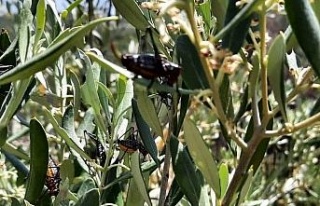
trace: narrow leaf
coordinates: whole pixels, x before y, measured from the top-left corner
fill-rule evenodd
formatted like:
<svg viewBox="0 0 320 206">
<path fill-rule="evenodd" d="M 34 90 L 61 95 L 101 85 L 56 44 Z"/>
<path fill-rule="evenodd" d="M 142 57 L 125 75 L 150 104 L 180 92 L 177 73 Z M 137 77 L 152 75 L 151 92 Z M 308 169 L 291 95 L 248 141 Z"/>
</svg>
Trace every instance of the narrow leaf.
<svg viewBox="0 0 320 206">
<path fill-rule="evenodd" d="M 221 198 L 223 198 L 225 196 L 229 182 L 229 175 L 228 168 L 227 164 L 223 163 L 222 163 L 219 168 L 219 175 L 221 190 Z"/>
<path fill-rule="evenodd" d="M 310 0 L 285 0 L 285 6 L 290 24 L 299 44 L 300 45 L 316 74 L 320 77 L 320 28 L 319 22 L 310 4 Z"/>
<path fill-rule="evenodd" d="M 286 106 L 285 107 L 286 99 L 284 84 L 284 68 L 286 49 L 285 39 L 283 33 L 280 33 L 275 39 L 272 44 L 269 50 L 268 55 L 268 67 L 267 65 L 268 73 L 268 78 L 276 100 L 277 101 L 282 115 L 286 122 L 287 121 Z"/>
<path fill-rule="evenodd" d="M 146 203 L 150 206 L 152 205 L 150 198 L 148 194 L 146 185 L 142 175 L 142 172 L 140 166 L 140 157 L 138 152 L 134 152 L 131 156 L 131 170 L 133 177 L 133 179 L 135 182 L 141 195 Z"/>
<path fill-rule="evenodd" d="M 208 83 L 201 63 L 199 57 L 198 53 L 195 47 L 187 35 L 183 35 L 179 36 L 176 42 L 175 49 L 176 55 L 179 62 L 183 68 L 182 74 L 183 80 L 188 88 L 189 89 L 205 89 L 209 88 L 209 84 Z"/>
<path fill-rule="evenodd" d="M 135 0 L 112 0 L 112 2 L 118 12 L 131 24 L 137 29 L 141 30 L 145 30 L 146 28 L 150 26 L 149 22 L 148 22 L 146 17 L 144 16 L 143 12 L 138 5 Z"/>
<path fill-rule="evenodd" d="M 135 99 L 132 99 L 132 107 L 133 113 L 135 117 L 139 133 L 141 137 L 143 143 L 146 149 L 149 153 L 154 161 L 158 164 L 159 164 L 159 160 L 157 156 L 158 154 L 156 145 L 154 139 L 151 134 L 150 129 L 148 125 L 145 121 L 141 115 L 140 111 L 138 107 L 137 102 Z"/>
<path fill-rule="evenodd" d="M 40 196 L 45 183 L 45 179 L 48 166 L 48 145 L 46 133 L 44 129 L 40 123 L 35 119 L 30 120 L 30 173 L 27 182 L 25 197 L 26 200 L 32 204 L 35 204 Z"/>
<path fill-rule="evenodd" d="M 197 205 L 199 204 L 201 188 L 195 169 L 195 166 L 192 161 L 187 151 L 183 146 L 175 137 L 171 137 L 170 140 L 170 150 L 172 155 L 172 159 L 173 169 L 175 173 L 175 177 L 180 187 L 182 192 L 184 193 L 191 205 Z"/>
<path fill-rule="evenodd" d="M 46 21 L 46 5 L 45 0 L 39 0 L 37 4 L 36 21 L 36 29 L 35 38 L 34 49 L 36 48 L 39 41 L 43 34 Z"/>
<path fill-rule="evenodd" d="M 218 170 L 217 165 L 211 154 L 209 150 L 205 144 L 198 129 L 194 123 L 190 120 L 186 119 L 184 123 L 184 136 L 191 155 L 195 163 L 198 167 L 207 182 L 215 192 L 218 197 L 220 197 L 220 187 Z"/>
<path fill-rule="evenodd" d="M 138 92 L 137 99 L 137 104 L 139 108 L 143 108 L 144 109 L 140 109 L 141 114 L 143 118 L 148 124 L 156 134 L 158 136 L 163 136 L 161 127 L 158 116 L 157 116 L 155 108 L 150 98 L 148 98 L 147 93 L 144 91 L 140 91 L 142 92 Z"/>
<path fill-rule="evenodd" d="M 0 76 L 0 85 L 14 81 L 19 79 L 23 79 L 45 69 L 46 67 L 51 65 L 64 53 L 74 46 L 75 46 L 79 39 L 84 37 L 86 34 L 88 32 L 98 25 L 106 21 L 118 20 L 117 17 L 107 17 L 105 18 L 101 18 L 91 22 L 84 26 L 81 26 L 80 29 L 70 35 L 48 49 L 41 53 L 29 59 L 23 64 L 21 64 L 9 71 L 5 73 Z"/>
</svg>

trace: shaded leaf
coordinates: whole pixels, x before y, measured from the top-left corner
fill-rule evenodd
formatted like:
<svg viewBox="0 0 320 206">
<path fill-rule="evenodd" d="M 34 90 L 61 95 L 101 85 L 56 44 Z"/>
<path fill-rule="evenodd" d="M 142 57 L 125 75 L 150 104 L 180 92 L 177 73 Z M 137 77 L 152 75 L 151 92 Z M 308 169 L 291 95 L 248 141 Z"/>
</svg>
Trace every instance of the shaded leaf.
<svg viewBox="0 0 320 206">
<path fill-rule="evenodd" d="M 32 204 L 36 204 L 37 200 L 41 195 L 45 182 L 46 175 L 48 166 L 48 145 L 46 133 L 39 121 L 33 118 L 30 122 L 30 171 L 27 182 L 25 197 L 26 200 Z"/>
<path fill-rule="evenodd" d="M 157 116 L 155 108 L 150 98 L 148 98 L 147 93 L 144 91 L 140 91 L 142 92 L 136 92 L 137 96 L 137 104 L 139 108 L 141 108 L 142 109 L 138 111 L 140 111 L 143 118 L 148 124 L 156 134 L 158 136 L 159 136 L 163 137 L 162 130 L 158 116 Z"/>
<path fill-rule="evenodd" d="M 151 134 L 150 129 L 148 125 L 145 121 L 141 115 L 140 111 L 138 107 L 137 102 L 135 99 L 132 99 L 132 108 L 134 116 L 136 120 L 136 122 L 141 139 L 146 149 L 147 150 L 154 161 L 159 164 L 159 161 L 157 155 L 157 148 L 154 139 Z"/>
<path fill-rule="evenodd" d="M 182 73 L 183 80 L 188 88 L 189 89 L 205 89 L 209 88 L 209 83 L 208 85 L 207 79 L 205 75 L 204 70 L 200 61 L 197 50 L 187 35 L 180 35 L 176 41 L 175 50 L 177 59 L 182 67 L 183 68 Z"/>
<path fill-rule="evenodd" d="M 320 27 L 319 22 L 308 0 L 285 0 L 285 6 L 290 24 L 299 44 L 304 52 L 311 65 L 318 77 L 320 76 L 320 57 L 319 59 L 320 53 Z"/>
<path fill-rule="evenodd" d="M 175 177 L 171 185 L 170 190 L 167 196 L 165 201 L 165 205 L 174 206 L 178 204 L 178 203 L 182 198 L 184 194 L 183 193 L 176 179 Z"/>
<path fill-rule="evenodd" d="M 223 48 L 227 48 L 234 54 L 238 53 L 247 35 L 249 27 L 250 27 L 251 19 L 251 12 L 249 9 L 248 12 L 243 14 L 243 15 L 247 16 L 238 21 L 238 23 L 234 25 L 233 26 L 225 35 L 222 39 L 222 46 Z M 235 17 L 240 11 L 241 10 L 237 5 L 236 7 L 236 2 L 238 2 L 238 0 L 229 0 L 229 1 L 224 24 L 225 26 L 236 19 L 236 17 Z M 241 9 L 243 10 L 246 8 Z M 240 16 L 239 19 L 241 18 Z"/>
<path fill-rule="evenodd" d="M 318 98 L 312 109 L 309 114 L 309 116 L 312 116 L 320 112 L 320 98 Z"/>
<path fill-rule="evenodd" d="M 96 188 L 95 188 L 88 191 L 82 196 L 79 199 L 75 205 L 76 206 L 88 206 L 86 205 L 94 206 L 98 206 L 100 205 L 99 201 L 100 197 L 99 190 Z"/>
<path fill-rule="evenodd" d="M 252 169 L 249 169 L 248 174 L 245 175 L 247 176 L 244 183 L 242 184 L 240 193 L 239 194 L 237 201 L 237 205 L 241 205 L 241 203 L 243 203 L 247 194 L 248 190 L 249 190 L 252 183 L 254 173 Z"/>
<path fill-rule="evenodd" d="M 264 0 L 254 0 L 256 1 L 251 1 L 248 3 L 234 16 L 234 11 L 232 12 L 228 12 L 230 13 L 230 17 L 226 17 L 226 19 L 229 18 L 231 18 L 231 20 L 225 20 L 228 22 L 220 32 L 219 30 L 219 33 L 215 35 L 215 39 L 218 40 L 222 38 L 226 35 L 232 30 L 243 20 L 249 17 L 255 9 L 263 3 L 264 3 Z M 234 2 L 235 5 L 235 0 L 231 0 L 228 2 Z"/>
<path fill-rule="evenodd" d="M 200 185 L 195 169 L 195 167 L 187 151 L 183 146 L 176 138 L 172 136 L 170 139 L 170 149 L 172 156 L 172 161 L 173 169 L 175 173 L 175 177 L 182 191 L 188 200 L 192 205 L 198 205 L 200 200 L 201 185 Z"/>
</svg>

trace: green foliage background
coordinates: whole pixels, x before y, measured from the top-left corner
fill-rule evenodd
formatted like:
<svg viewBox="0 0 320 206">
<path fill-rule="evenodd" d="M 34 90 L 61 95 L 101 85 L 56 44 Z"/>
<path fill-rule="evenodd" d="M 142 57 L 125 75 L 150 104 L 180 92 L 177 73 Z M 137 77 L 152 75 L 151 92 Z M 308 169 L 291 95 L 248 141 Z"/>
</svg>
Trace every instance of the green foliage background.
<svg viewBox="0 0 320 206">
<path fill-rule="evenodd" d="M 250 1 L 234 0 L 207 0 L 195 2 L 191 0 L 153 1 L 120 0 L 104 1 L 74 1 L 61 11 L 57 10 L 54 0 L 25 1 L 0 1 L 7 6 L 5 16 L 11 23 L 2 26 L 0 40 L 0 205 L 178 205 L 318 205 L 320 197 L 319 168 L 319 119 L 320 29 L 319 22 L 320 1 L 296 0 L 254 0 Z M 178 81 L 174 86 L 162 84 L 156 79 L 152 80 L 136 77 L 120 64 L 121 53 L 155 53 L 150 37 L 146 31 L 147 27 L 151 29 L 157 48 L 169 61 L 177 63 L 183 68 Z M 131 153 L 119 149 L 119 140 L 128 138 L 132 127 L 149 154 L 145 157 L 138 151 Z M 59 192 L 57 196 L 52 195 L 45 184 L 48 177 L 48 162 L 51 158 L 56 162 L 60 172 L 58 184 Z M 106 159 L 103 165 L 97 154 L 97 140 L 101 143 Z M 275 28 L 277 19 L 283 19 L 280 28 Z M 84 131 L 95 134 L 96 139 L 89 138 Z"/>
</svg>

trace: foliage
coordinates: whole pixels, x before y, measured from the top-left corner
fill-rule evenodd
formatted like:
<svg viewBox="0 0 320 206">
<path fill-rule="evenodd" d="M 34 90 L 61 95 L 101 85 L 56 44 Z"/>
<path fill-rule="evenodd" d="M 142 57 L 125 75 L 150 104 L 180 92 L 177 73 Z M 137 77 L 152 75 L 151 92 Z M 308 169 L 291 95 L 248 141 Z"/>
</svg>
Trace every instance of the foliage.
<svg viewBox="0 0 320 206">
<path fill-rule="evenodd" d="M 284 3 L 276 0 L 182 1 L 150 1 L 118 0 L 106 1 L 103 8 L 91 1 L 75 1 L 59 13 L 54 2 L 49 0 L 14 2 L 19 12 L 10 14 L 16 18 L 14 38 L 10 39 L 7 30 L 3 29 L 0 35 L 0 135 L 1 159 L 0 205 L 104 205 L 108 204 L 125 205 L 238 205 L 319 204 L 320 184 L 315 179 L 319 178 L 319 149 L 318 122 L 320 118 L 318 88 L 320 40 L 319 11 L 320 1 L 288 0 Z M 268 33 L 272 24 L 267 24 L 270 14 L 288 17 L 289 26 L 269 41 Z M 140 76 L 131 73 L 121 64 L 125 61 L 121 53 L 139 53 L 142 60 L 147 60 L 136 66 L 137 57 L 129 66 L 131 71 L 138 70 Z M 174 82 L 178 69 L 182 68 L 177 82 Z M 306 65 L 298 65 L 299 61 L 311 63 Z"/>
</svg>

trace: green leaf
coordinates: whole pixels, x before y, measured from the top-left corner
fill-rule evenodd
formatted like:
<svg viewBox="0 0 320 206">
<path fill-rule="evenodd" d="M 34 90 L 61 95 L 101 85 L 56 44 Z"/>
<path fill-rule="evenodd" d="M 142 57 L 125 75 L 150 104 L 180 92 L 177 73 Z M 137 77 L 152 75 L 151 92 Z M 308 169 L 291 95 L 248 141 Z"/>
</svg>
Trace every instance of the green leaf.
<svg viewBox="0 0 320 206">
<path fill-rule="evenodd" d="M 78 78 L 74 72 L 70 70 L 69 73 L 71 83 L 72 87 L 73 95 L 73 101 L 74 107 L 75 117 L 78 117 L 78 111 L 80 110 L 81 100 L 81 90 L 80 83 Z"/>
<path fill-rule="evenodd" d="M 131 24 L 137 29 L 142 30 L 144 31 L 147 27 L 151 26 L 144 15 L 143 12 L 138 5 L 135 0 L 112 0 L 112 2 L 118 12 Z"/>
<path fill-rule="evenodd" d="M 109 179 L 107 186 L 105 188 L 104 192 L 116 185 L 117 185 L 121 182 L 125 181 L 133 177 L 132 173 L 130 171 L 122 173 L 119 177 L 114 176 L 114 177 Z M 148 162 L 142 163 L 141 168 L 142 172 L 145 173 L 150 174 L 155 170 L 158 168 L 158 164 L 156 162 L 152 161 Z M 160 158 L 160 163 L 162 163 L 164 159 L 162 155 L 162 158 Z M 109 171 L 113 170 L 115 168 L 115 173 L 117 168 L 113 167 Z M 105 195 L 110 194 L 106 192 Z"/>
<path fill-rule="evenodd" d="M 271 138 L 264 138 L 259 144 L 253 156 L 255 158 L 251 159 L 250 165 L 253 165 L 253 171 L 255 175 L 261 163 L 262 162 L 269 145 L 270 139 Z M 271 130 L 273 126 L 273 119 L 271 119 L 268 123 L 266 127 L 267 130 Z"/>
<path fill-rule="evenodd" d="M 309 116 L 312 116 L 320 112 L 320 98 L 318 98 L 312 109 L 309 114 Z"/>
<path fill-rule="evenodd" d="M 211 5 L 210 1 L 205 1 L 202 3 L 200 3 L 198 7 L 196 7 L 198 12 L 200 13 L 204 21 L 206 34 L 209 34 L 213 27 L 213 18 L 211 14 Z"/>
<path fill-rule="evenodd" d="M 218 30 L 218 31 L 222 29 L 224 25 L 224 21 L 226 12 L 226 7 L 227 9 L 228 2 L 224 0 L 210 0 L 211 4 L 211 8 L 214 18 L 215 16 L 217 20 L 216 24 L 217 23 L 216 27 L 214 29 Z"/>
<path fill-rule="evenodd" d="M 75 132 L 74 117 L 74 113 L 73 106 L 71 105 L 69 105 L 66 109 L 64 114 L 62 118 L 62 128 L 64 128 L 68 134 L 73 140 L 78 138 Z"/>
<path fill-rule="evenodd" d="M 229 182 L 229 178 L 228 165 L 224 163 L 222 163 L 219 168 L 219 177 L 220 181 L 221 195 L 221 199 L 225 196 L 228 186 Z"/>
<path fill-rule="evenodd" d="M 28 179 L 26 188 L 25 199 L 32 204 L 36 204 L 37 200 L 41 195 L 45 182 L 46 175 L 48 166 L 48 145 L 46 133 L 39 121 L 35 119 L 31 119 L 30 124 L 30 171 Z"/>
<path fill-rule="evenodd" d="M 318 21 L 320 21 L 320 9 L 319 11 L 320 5 L 320 1 L 318 0 L 313 0 L 315 1 L 310 1 L 312 7 L 314 12 L 315 12 L 316 18 L 317 16 Z"/>
<path fill-rule="evenodd" d="M 94 180 L 90 178 L 88 178 L 84 180 L 81 185 L 79 189 L 78 190 L 77 195 L 80 197 L 84 195 L 85 195 L 86 192 L 92 189 L 96 188 L 96 186 Z"/>
<path fill-rule="evenodd" d="M 75 205 L 76 206 L 89 206 L 87 205 L 94 206 L 98 206 L 100 205 L 99 201 L 100 197 L 99 190 L 96 188 L 95 188 L 88 191 L 82 196 L 79 199 Z"/>
<path fill-rule="evenodd" d="M 152 205 L 150 198 L 147 191 L 147 187 L 143 178 L 142 173 L 140 166 L 140 157 L 138 152 L 134 152 L 131 156 L 131 171 L 133 176 L 133 180 L 134 180 L 137 186 L 138 190 L 146 203 L 150 206 Z"/>
<path fill-rule="evenodd" d="M 92 160 L 91 159 L 74 141 L 70 138 L 66 130 L 61 127 L 60 126 L 57 121 L 52 115 L 52 114 L 48 109 L 44 108 L 43 109 L 43 114 L 48 122 L 51 123 L 55 131 L 66 143 L 70 148 L 71 150 L 75 150 L 74 155 L 79 155 L 83 158 L 88 161 Z"/>
<path fill-rule="evenodd" d="M 230 120 L 234 118 L 234 114 L 232 96 L 230 87 L 229 78 L 227 75 L 224 75 L 221 85 L 219 89 L 219 93 L 220 97 L 224 112 Z"/>
<path fill-rule="evenodd" d="M 144 201 L 145 202 L 139 191 L 138 186 L 134 180 L 132 178 L 129 183 L 129 187 L 128 189 L 126 202 L 126 206 L 131 206 L 144 205 Z"/>
<path fill-rule="evenodd" d="M 120 177 L 117 177 L 117 167 L 113 167 L 109 169 L 105 179 L 104 185 L 108 185 L 107 186 L 102 192 L 101 197 L 101 203 L 116 203 L 118 200 L 118 202 L 122 200 L 121 189 L 119 182 L 120 182 Z M 117 164 L 118 163 L 117 161 L 113 164 Z"/>
<path fill-rule="evenodd" d="M 95 113 L 95 120 L 98 127 L 102 130 L 103 134 L 107 134 L 107 128 L 103 117 L 101 113 L 101 107 L 97 90 L 96 82 L 99 80 L 99 76 L 93 74 L 92 65 L 90 60 L 86 55 L 85 53 L 81 52 L 80 51 L 81 57 L 81 58 L 84 62 L 84 64 L 86 68 L 86 80 L 85 84 L 82 85 L 81 89 L 82 99 L 83 97 L 85 103 L 89 104 L 93 109 Z"/>
<path fill-rule="evenodd" d="M 5 73 L 0 76 L 0 85 L 21 79 L 25 79 L 25 78 L 45 69 L 53 63 L 64 53 L 77 44 L 78 40 L 84 37 L 86 34 L 88 32 L 98 25 L 107 21 L 117 20 L 117 17 L 104 17 L 106 18 L 101 18 L 93 21 L 84 26 L 82 26 L 76 31 L 43 52 L 37 55 L 36 55 L 29 59 L 24 63 L 17 66 L 11 70 Z"/>
<path fill-rule="evenodd" d="M 235 117 L 233 121 L 235 123 L 237 123 L 243 115 L 247 110 L 247 108 L 249 100 L 249 86 L 246 86 L 244 90 L 244 92 L 241 98 L 240 102 L 240 106 L 236 116 Z"/>
<path fill-rule="evenodd" d="M 111 73 L 118 73 L 127 77 L 128 78 L 133 78 L 134 76 L 134 74 L 128 71 L 128 70 L 121 67 L 101 57 L 97 55 L 92 52 L 86 52 L 86 53 L 91 60 L 98 63 L 102 68 Z"/>
<path fill-rule="evenodd" d="M 37 4 L 36 21 L 36 31 L 35 36 L 34 49 L 37 48 L 38 44 L 39 41 L 43 34 L 46 22 L 46 5 L 45 0 L 39 0 Z"/>
<path fill-rule="evenodd" d="M 32 21 L 33 17 L 30 8 L 30 1 L 24 1 L 23 7 L 22 8 L 19 14 L 19 25 L 18 29 L 19 33 L 19 51 L 20 61 L 23 63 L 27 60 L 30 55 L 31 55 L 29 51 L 30 47 L 29 43 L 30 39 L 30 26 L 32 25 Z"/>
<path fill-rule="evenodd" d="M 215 192 L 218 198 L 219 196 L 220 198 L 220 187 L 218 171 L 217 165 L 205 143 L 202 138 L 201 135 L 196 126 L 191 120 L 187 119 L 186 119 L 184 123 L 184 134 L 185 140 L 189 149 L 189 151 L 195 163 L 201 172 L 207 182 L 210 186 Z"/>
<path fill-rule="evenodd" d="M 147 150 L 154 161 L 159 164 L 159 160 L 157 156 L 158 154 L 156 145 L 154 139 L 151 134 L 150 129 L 148 125 L 143 118 L 138 107 L 137 102 L 135 99 L 132 99 L 132 108 L 134 116 L 136 120 L 136 122 L 141 139 L 146 149 Z"/>
<path fill-rule="evenodd" d="M 0 116 L 1 114 L 0 121 L 0 128 L 6 127 L 9 123 L 11 120 L 13 116 L 18 110 L 24 102 L 25 103 L 29 98 L 29 94 L 33 88 L 36 82 L 34 78 L 32 76 L 31 78 L 27 78 L 21 81 L 17 82 L 14 83 L 10 91 L 3 104 L 4 105 L 0 110 Z"/>
<path fill-rule="evenodd" d="M 199 204 L 201 188 L 200 181 L 199 183 L 198 177 L 195 170 L 195 166 L 192 161 L 187 151 L 183 146 L 176 138 L 172 136 L 170 139 L 170 149 L 172 156 L 172 161 L 173 169 L 175 173 L 175 177 L 180 187 L 182 192 L 184 193 L 191 205 L 197 205 Z"/>
<path fill-rule="evenodd" d="M 234 24 L 232 28 L 228 31 L 222 39 L 222 46 L 223 48 L 227 48 L 234 54 L 238 53 L 246 37 L 250 26 L 252 15 L 250 10 L 247 11 L 249 12 L 242 14 L 246 16 L 247 17 L 238 17 L 243 19 L 239 20 L 238 20 L 237 24 Z M 237 14 L 239 14 L 241 10 L 237 5 L 236 7 L 236 2 L 238 2 L 238 0 L 229 0 L 229 2 L 226 14 L 225 22 L 225 26 L 227 26 L 230 22 L 235 21 Z M 244 10 L 245 8 L 241 9 Z"/>
<path fill-rule="evenodd" d="M 188 88 L 189 89 L 205 89 L 209 88 L 209 84 L 208 83 L 201 63 L 199 58 L 198 53 L 195 47 L 187 35 L 182 35 L 180 36 L 179 36 L 176 42 L 175 48 L 176 56 L 183 69 L 182 74 L 183 80 Z"/>
<path fill-rule="evenodd" d="M 189 95 L 181 95 L 180 105 L 180 109 L 179 116 L 178 125 L 176 131 L 174 131 L 174 135 L 177 136 L 178 136 L 184 121 L 185 117 L 190 105 L 190 103 L 189 99 L 190 99 Z"/>
<path fill-rule="evenodd" d="M 242 184 L 240 193 L 239 194 L 237 201 L 237 204 L 235 205 L 241 205 L 241 203 L 243 203 L 247 194 L 248 190 L 249 190 L 252 183 L 254 173 L 252 169 L 249 169 L 248 174 L 246 174 L 247 177 L 244 183 Z"/>
<path fill-rule="evenodd" d="M 179 185 L 175 177 L 170 188 L 170 190 L 167 196 L 165 201 L 165 205 L 174 206 L 178 204 L 178 203 L 182 198 L 184 194 L 183 194 Z"/>
<path fill-rule="evenodd" d="M 320 57 L 319 59 L 320 53 L 320 27 L 319 22 L 308 0 L 285 0 L 285 6 L 290 24 L 296 37 L 299 44 L 304 52 L 312 67 L 316 74 L 320 77 Z"/>
<path fill-rule="evenodd" d="M 123 76 L 121 76 L 118 78 L 117 85 L 117 92 L 121 93 L 121 94 L 117 96 L 116 103 L 116 107 L 115 105 L 116 110 L 113 115 L 114 123 L 116 126 L 115 131 L 117 132 L 119 128 L 121 125 L 122 121 L 127 113 L 131 106 L 133 95 L 134 95 L 133 90 L 133 82 L 130 80 L 129 80 Z"/>
<path fill-rule="evenodd" d="M 282 115 L 285 121 L 287 121 L 286 106 L 286 98 L 284 84 L 285 80 L 284 79 L 284 68 L 286 49 L 285 39 L 283 33 L 280 33 L 275 39 L 270 47 L 268 54 L 268 63 L 267 67 L 268 71 L 268 78 L 276 100 L 277 101 Z"/>
<path fill-rule="evenodd" d="M 158 116 L 157 116 L 155 108 L 150 98 L 148 98 L 147 93 L 146 91 L 138 91 L 140 92 L 135 92 L 137 95 L 137 104 L 140 109 L 141 115 L 146 122 L 148 122 L 148 124 L 156 134 L 158 136 L 164 137 L 163 136 L 162 129 L 160 123 Z"/>
<path fill-rule="evenodd" d="M 15 66 L 16 64 L 16 62 L 15 49 L 17 45 L 18 40 L 16 37 L 11 43 L 9 36 L 8 31 L 4 29 L 2 29 L 0 33 L 0 63 L 4 65 L 10 65 Z"/>
<path fill-rule="evenodd" d="M 248 3 L 234 16 L 234 13 L 230 11 L 231 12 L 226 11 L 231 15 L 228 17 L 226 15 L 226 19 L 230 19 L 229 18 L 232 20 L 226 20 L 228 23 L 223 28 L 216 36 L 215 34 L 215 40 L 217 40 L 221 39 L 237 26 L 243 20 L 250 16 L 255 9 L 263 3 L 266 2 L 263 0 L 254 0 L 256 1 L 251 1 Z M 229 2 L 235 2 L 234 0 L 230 0 Z"/>
<path fill-rule="evenodd" d="M 60 166 L 60 176 L 62 180 L 65 180 L 67 177 L 71 183 L 74 178 L 75 173 L 74 169 L 75 171 L 74 163 L 71 159 L 67 159 L 63 161 Z"/>
</svg>

